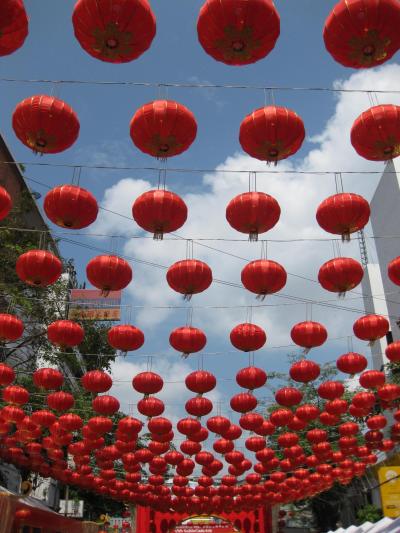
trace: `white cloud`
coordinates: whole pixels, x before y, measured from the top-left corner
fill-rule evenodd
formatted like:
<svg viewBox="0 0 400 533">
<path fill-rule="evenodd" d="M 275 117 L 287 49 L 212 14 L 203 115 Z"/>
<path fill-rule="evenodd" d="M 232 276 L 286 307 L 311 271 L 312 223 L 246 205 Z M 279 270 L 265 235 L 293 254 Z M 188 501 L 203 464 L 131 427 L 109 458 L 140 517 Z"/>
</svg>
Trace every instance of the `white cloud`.
<svg viewBox="0 0 400 533">
<path fill-rule="evenodd" d="M 265 174 L 258 177 L 258 190 L 270 193 L 278 200 L 282 210 L 281 221 L 266 237 L 272 239 L 299 239 L 313 237 L 327 237 L 315 222 L 315 212 L 319 203 L 327 196 L 335 193 L 334 176 L 314 175 L 310 172 L 383 170 L 383 164 L 369 162 L 358 156 L 350 144 L 350 129 L 355 118 L 370 105 L 367 94 L 350 93 L 338 93 L 335 111 L 319 135 L 311 140 L 315 145 L 307 155 L 295 165 L 290 160 L 279 164 L 277 171 L 296 170 L 304 174 Z M 188 221 L 178 234 L 188 238 L 246 238 L 233 230 L 225 220 L 225 207 L 231 198 L 248 189 L 248 173 L 221 173 L 221 169 L 265 171 L 266 165 L 238 152 L 225 160 L 215 171 L 203 177 L 204 191 L 183 195 L 189 209 Z M 182 297 L 171 290 L 165 281 L 165 270 L 137 264 L 134 268 L 134 280 L 128 290 L 134 304 L 147 307 L 136 314 L 135 321 L 149 336 L 156 335 L 158 326 L 167 319 L 176 321 L 176 327 L 184 324 L 184 313 L 150 309 L 155 306 L 183 305 Z M 316 280 L 320 264 L 333 257 L 332 243 L 302 241 L 289 243 L 269 243 L 267 256 L 282 263 L 288 272 Z M 257 309 L 253 313 L 253 320 L 266 328 L 270 345 L 291 344 L 289 333 L 293 324 L 305 319 L 305 304 Z M 186 242 L 166 240 L 154 243 L 151 239 L 129 239 L 120 251 L 127 256 L 168 266 L 185 257 Z M 210 309 L 194 310 L 194 325 L 204 328 L 209 338 L 225 339 L 228 350 L 229 332 L 233 326 L 245 320 L 245 309 L 236 308 L 223 310 Z M 355 73 L 346 80 L 335 82 L 335 88 L 390 90 L 400 85 L 400 66 L 388 65 L 381 68 Z M 102 206 L 130 217 L 132 203 L 137 196 L 150 188 L 150 184 L 143 180 L 125 179 L 105 191 Z M 208 291 L 193 298 L 193 306 L 243 306 L 258 305 L 253 295 L 244 290 L 214 283 Z M 205 261 L 211 266 L 215 278 L 240 284 L 240 272 L 246 262 L 220 253 L 194 243 L 194 257 Z M 331 337 L 351 335 L 355 315 L 314 305 L 312 317 L 326 324 Z M 334 295 L 321 289 L 318 284 L 291 276 L 283 293 L 298 297 L 338 302 Z M 103 211 L 93 232 L 140 234 L 136 224 Z M 244 242 L 206 242 L 202 243 L 248 260 L 260 258 L 261 244 Z M 345 190 L 363 194 L 370 199 L 379 176 L 353 175 L 343 177 Z M 175 363 L 163 358 L 155 363 L 155 371 L 165 372 L 166 380 L 189 373 L 190 367 L 184 362 Z M 143 367 L 122 361 L 114 367 L 114 375 L 130 376 Z M 341 245 L 342 254 L 359 258 L 358 245 L 354 242 Z M 362 310 L 362 300 L 350 294 L 347 304 Z M 265 304 L 294 304 L 289 300 L 272 297 L 266 299 Z M 398 94 L 380 98 L 380 103 L 400 103 Z M 180 386 L 169 388 L 172 398 L 179 398 L 182 393 Z"/>
</svg>

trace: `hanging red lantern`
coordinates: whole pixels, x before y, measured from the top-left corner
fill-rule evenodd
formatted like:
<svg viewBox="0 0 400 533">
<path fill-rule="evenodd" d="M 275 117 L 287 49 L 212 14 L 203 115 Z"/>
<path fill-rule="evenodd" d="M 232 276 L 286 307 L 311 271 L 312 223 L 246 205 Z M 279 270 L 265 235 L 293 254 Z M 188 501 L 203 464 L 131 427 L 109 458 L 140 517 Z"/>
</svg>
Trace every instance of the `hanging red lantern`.
<svg viewBox="0 0 400 533">
<path fill-rule="evenodd" d="M 163 417 L 158 417 L 156 418 L 152 418 L 148 423 L 148 428 L 150 432 L 150 433 L 157 434 L 164 434 L 170 432 L 172 429 L 172 423 L 167 419 Z"/>
<path fill-rule="evenodd" d="M 344 386 L 341 382 L 335 381 L 327 381 L 320 384 L 317 391 L 319 396 L 324 399 L 328 400 L 332 400 L 340 397 L 344 394 L 345 390 Z"/>
<path fill-rule="evenodd" d="M 317 379 L 320 374 L 320 366 L 316 363 L 309 360 L 303 359 L 292 364 L 289 372 L 290 376 L 294 381 L 302 383 L 308 383 Z"/>
<path fill-rule="evenodd" d="M 74 397 L 69 393 L 61 391 L 52 393 L 47 396 L 47 403 L 50 408 L 56 411 L 66 411 L 72 408 L 75 404 Z"/>
<path fill-rule="evenodd" d="M 379 65 L 390 59 L 400 47 L 400 39 L 397 30 L 400 24 L 400 9 L 398 3 L 394 0 L 381 0 L 377 2 L 360 2 L 356 0 L 340 0 L 334 7 L 326 21 L 323 35 L 326 48 L 335 60 L 346 67 L 357 68 L 367 68 Z"/>
<path fill-rule="evenodd" d="M 375 395 L 371 392 L 359 392 L 354 395 L 352 399 L 352 404 L 358 408 L 367 409 L 371 408 L 375 404 L 376 400 Z"/>
<path fill-rule="evenodd" d="M 388 265 L 388 276 L 391 281 L 396 285 L 400 285 L 400 256 L 392 260 Z"/>
<path fill-rule="evenodd" d="M 164 383 L 162 378 L 158 374 L 151 372 L 147 371 L 138 374 L 133 378 L 132 383 L 133 388 L 138 392 L 147 395 L 151 394 L 155 394 L 161 391 Z"/>
<path fill-rule="evenodd" d="M 22 101 L 16 106 L 12 119 L 12 123 L 14 131 L 19 140 L 26 146 L 35 152 L 46 153 L 58 153 L 64 151 L 73 145 L 77 139 L 79 135 L 80 124 L 77 116 L 73 109 L 63 101 L 55 97 L 44 95 L 37 95 L 28 98 Z"/>
<path fill-rule="evenodd" d="M 38 410 L 40 411 L 36 411 L 32 412 L 31 419 L 34 423 L 40 426 L 45 427 L 49 427 L 53 425 L 56 421 L 56 416 L 51 412 L 47 410 Z"/>
<path fill-rule="evenodd" d="M 4 363 L 0 363 L 0 386 L 7 386 L 11 384 L 14 381 L 15 377 L 15 372 L 12 367 Z"/>
<path fill-rule="evenodd" d="M 367 425 L 369 429 L 374 430 L 380 430 L 386 427 L 387 423 L 387 420 L 385 416 L 381 415 L 375 415 L 367 418 Z"/>
<path fill-rule="evenodd" d="M 400 386 L 396 384 L 392 383 L 388 383 L 378 388 L 378 392 L 377 392 L 380 399 L 385 401 L 390 402 L 399 398 L 400 396 Z"/>
<path fill-rule="evenodd" d="M 255 409 L 258 403 L 256 398 L 253 394 L 247 393 L 239 393 L 231 398 L 230 402 L 230 406 L 232 410 L 240 413 L 246 413 Z"/>
<path fill-rule="evenodd" d="M 92 407 L 95 412 L 101 415 L 110 416 L 118 412 L 120 405 L 119 401 L 115 397 L 108 395 L 104 395 L 102 396 L 98 396 L 92 400 Z"/>
<path fill-rule="evenodd" d="M 3 389 L 2 393 L 2 397 L 5 402 L 12 405 L 20 406 L 26 404 L 29 400 L 29 392 L 23 387 L 16 385 L 9 385 Z"/>
<path fill-rule="evenodd" d="M 138 402 L 137 407 L 138 412 L 145 416 L 150 417 L 158 416 L 162 415 L 165 409 L 164 403 L 159 399 L 155 397 L 146 397 Z"/>
<path fill-rule="evenodd" d="M 206 290 L 212 283 L 212 272 L 209 266 L 205 263 L 201 261 L 192 259 L 179 261 L 170 266 L 167 272 L 166 278 L 169 285 L 173 290 L 184 295 L 185 299 L 189 299 L 194 294 L 200 293 Z"/>
<path fill-rule="evenodd" d="M 102 61 L 113 63 L 125 63 L 137 59 L 149 48 L 156 34 L 156 19 L 147 0 L 116 0 L 111 5 L 95 0 L 78 0 L 74 9 L 72 19 L 75 36 L 83 49 L 93 57 Z"/>
<path fill-rule="evenodd" d="M 181 352 L 183 356 L 187 356 L 192 353 L 196 353 L 203 350 L 207 342 L 207 338 L 203 331 L 197 328 L 190 326 L 185 326 L 174 329 L 171 333 L 169 339 L 170 344 L 176 351 Z"/>
<path fill-rule="evenodd" d="M 191 438 L 193 434 L 197 433 L 201 428 L 201 423 L 197 419 L 191 418 L 187 417 L 189 418 L 182 419 L 178 421 L 177 426 L 178 431 L 183 434 Z"/>
<path fill-rule="evenodd" d="M 266 342 L 267 338 L 265 331 L 260 327 L 251 323 L 245 323 L 237 325 L 233 328 L 230 334 L 230 339 L 233 346 L 239 350 L 246 352 L 255 351 L 262 348 Z"/>
<path fill-rule="evenodd" d="M 98 435 L 102 435 L 111 431 L 113 426 L 113 422 L 110 418 L 97 416 L 89 419 L 87 425 L 94 433 Z"/>
<path fill-rule="evenodd" d="M 368 341 L 372 344 L 377 340 L 385 336 L 388 332 L 390 327 L 389 322 L 384 316 L 380 315 L 374 315 L 372 314 L 361 317 L 354 322 L 353 329 L 354 333 L 356 337 L 362 340 Z"/>
<path fill-rule="evenodd" d="M 95 197 L 87 190 L 74 185 L 63 185 L 54 188 L 47 193 L 45 197 L 43 207 L 48 218 L 55 224 L 61 227 L 72 229 L 81 229 L 86 227 L 93 223 L 96 219 L 98 214 L 98 206 Z"/>
<path fill-rule="evenodd" d="M 64 381 L 64 378 L 61 372 L 55 369 L 51 368 L 42 368 L 35 371 L 32 376 L 34 385 L 40 389 L 51 390 L 59 389 L 62 385 Z"/>
<path fill-rule="evenodd" d="M 291 337 L 294 343 L 304 348 L 307 353 L 311 348 L 318 347 L 325 343 L 327 339 L 328 335 L 326 328 L 321 324 L 317 322 L 309 321 L 305 321 L 294 325 L 291 331 Z"/>
<path fill-rule="evenodd" d="M 272 0 L 249 0 L 245 2 L 232 2 L 228 0 L 206 0 L 200 11 L 197 25 L 198 39 L 205 52 L 215 59 L 228 65 L 233 65 L 237 66 L 250 64 L 258 61 L 268 55 L 273 50 L 280 33 L 280 18 Z"/>
<path fill-rule="evenodd" d="M 86 267 L 86 272 L 88 280 L 93 286 L 102 291 L 102 294 L 106 295 L 111 291 L 118 291 L 123 289 L 132 281 L 132 269 L 127 261 L 119 257 L 112 255 L 99 255 L 90 260 Z"/>
<path fill-rule="evenodd" d="M 314 405 L 310 404 L 304 404 L 302 405 L 296 409 L 295 413 L 298 418 L 303 421 L 308 422 L 317 419 L 320 414 L 320 411 L 318 407 Z"/>
<path fill-rule="evenodd" d="M 299 390 L 293 387 L 285 387 L 278 390 L 275 394 L 275 399 L 278 404 L 287 407 L 291 407 L 299 404 L 303 397 L 303 393 Z"/>
<path fill-rule="evenodd" d="M 382 372 L 375 370 L 368 370 L 370 371 L 365 371 L 360 375 L 359 380 L 360 385 L 364 388 L 369 389 L 374 389 L 382 386 L 385 382 L 385 376 L 384 372 Z"/>
<path fill-rule="evenodd" d="M 269 294 L 275 293 L 281 290 L 286 284 L 287 278 L 287 274 L 284 268 L 278 263 L 274 261 L 263 259 L 250 262 L 244 267 L 241 273 L 241 280 L 244 287 L 248 290 L 258 295 L 258 297 L 262 298 Z"/>
<path fill-rule="evenodd" d="M 246 116 L 240 127 L 239 139 L 243 150 L 253 157 L 261 160 L 275 163 L 280 160 L 285 159 L 294 154 L 300 149 L 305 137 L 305 132 L 304 125 L 301 119 L 295 112 L 283 107 L 271 106 L 267 106 L 256 110 L 252 113 Z"/>
<path fill-rule="evenodd" d="M 328 261 L 321 266 L 318 275 L 318 280 L 322 287 L 327 291 L 339 293 L 339 295 L 343 295 L 348 291 L 354 289 L 361 281 L 363 277 L 363 269 L 360 263 L 352 258 L 340 257 Z"/>
<path fill-rule="evenodd" d="M 9 213 L 12 207 L 12 202 L 11 197 L 5 188 L 0 186 L 0 220 L 3 220 Z"/>
<path fill-rule="evenodd" d="M 31 250 L 19 256 L 16 263 L 16 273 L 20 279 L 29 285 L 45 287 L 54 283 L 58 280 L 62 272 L 62 264 L 59 258 L 47 251 L 43 250 Z"/>
<path fill-rule="evenodd" d="M 164 234 L 176 231 L 182 227 L 186 221 L 188 212 L 186 204 L 181 197 L 174 193 L 166 190 L 158 189 L 144 193 L 136 199 L 132 207 L 132 215 L 137 224 L 143 229 L 154 234 L 154 239 L 162 239 Z"/>
<path fill-rule="evenodd" d="M 362 372 L 367 367 L 368 363 L 367 359 L 362 355 L 354 352 L 350 352 L 340 356 L 337 360 L 336 363 L 337 368 L 342 372 L 352 375 Z"/>
<path fill-rule="evenodd" d="M 1 418 L 7 422 L 11 422 L 15 424 L 21 422 L 22 420 L 25 416 L 25 412 L 20 408 L 13 405 L 9 405 L 4 407 L 0 410 L 0 414 Z"/>
<path fill-rule="evenodd" d="M 351 143 L 358 154 L 366 159 L 374 161 L 384 161 L 393 159 L 400 154 L 400 107 L 393 105 L 380 105 L 371 108 L 361 114 L 355 121 L 351 130 Z"/>
<path fill-rule="evenodd" d="M 185 406 L 186 411 L 191 415 L 196 417 L 200 417 L 208 415 L 213 409 L 213 405 L 211 401 L 207 398 L 200 396 L 189 399 L 186 403 Z"/>
<path fill-rule="evenodd" d="M 50 342 L 54 344 L 63 348 L 66 347 L 74 347 L 78 345 L 83 341 L 84 335 L 84 331 L 82 327 L 77 323 L 73 321 L 67 320 L 59 320 L 50 324 L 47 328 L 47 336 Z"/>
<path fill-rule="evenodd" d="M 143 152 L 154 157 L 163 158 L 171 157 L 182 153 L 187 150 L 196 138 L 197 130 L 197 126 L 195 118 L 191 111 L 183 105 L 173 101 L 165 100 L 157 100 L 144 105 L 136 111 L 131 121 L 130 128 L 130 133 L 133 143 Z"/>
<path fill-rule="evenodd" d="M 59 423 L 61 427 L 68 431 L 77 431 L 81 429 L 83 425 L 83 422 L 81 417 L 77 415 L 72 413 L 68 413 L 59 417 Z"/>
<path fill-rule="evenodd" d="M 114 348 L 123 352 L 127 352 L 137 350 L 143 346 L 144 342 L 144 336 L 143 332 L 139 329 L 131 325 L 117 325 L 119 326 L 114 326 L 108 331 L 107 336 L 108 343 Z"/>
<path fill-rule="evenodd" d="M 11 54 L 20 48 L 23 44 L 28 34 L 28 17 L 22 0 L 3 0 L 0 16 L 0 56 L 5 56 Z"/>
<path fill-rule="evenodd" d="M 231 200 L 226 209 L 226 218 L 228 222 L 235 230 L 249 235 L 249 241 L 257 241 L 259 234 L 267 232 L 275 226 L 279 220 L 281 211 L 279 204 L 272 196 L 262 192 L 247 192 L 239 195 Z"/>
<path fill-rule="evenodd" d="M 317 210 L 316 216 L 318 224 L 327 232 L 334 234 L 341 235 L 343 240 L 350 240 L 350 234 L 354 233 L 363 229 L 369 220 L 370 214 L 370 209 L 369 204 L 361 195 L 350 193 L 340 193 L 329 197 L 320 204 Z"/>
<path fill-rule="evenodd" d="M 267 375 L 264 370 L 253 366 L 240 369 L 236 376 L 236 380 L 237 384 L 241 387 L 249 390 L 253 390 L 264 386 L 267 381 Z"/>
<path fill-rule="evenodd" d="M 108 391 L 112 386 L 112 379 L 106 372 L 99 370 L 93 370 L 87 372 L 82 376 L 81 381 L 83 388 L 92 393 L 103 393 Z"/>
<path fill-rule="evenodd" d="M 8 342 L 12 341 L 13 342 L 17 340 L 22 336 L 24 329 L 24 325 L 22 321 L 16 316 L 11 314 L 1 313 L 0 316 L 0 343 Z"/>
<path fill-rule="evenodd" d="M 198 394 L 203 394 L 209 392 L 215 388 L 216 384 L 216 379 L 214 375 L 207 371 L 203 370 L 198 370 L 188 375 L 185 379 L 185 385 L 189 390 Z"/>
<path fill-rule="evenodd" d="M 325 441 L 328 437 L 328 435 L 327 431 L 318 428 L 314 428 L 316 429 L 309 430 L 306 435 L 307 440 L 312 444 L 314 444 Z"/>
<path fill-rule="evenodd" d="M 212 417 L 207 420 L 207 428 L 214 433 L 221 435 L 226 432 L 229 428 L 230 427 L 230 423 L 229 419 L 226 418 L 221 416 L 214 416 L 216 417 Z"/>
<path fill-rule="evenodd" d="M 229 452 L 233 451 L 234 447 L 234 443 L 230 440 L 223 438 L 219 439 L 218 439 L 213 443 L 213 447 L 214 451 L 223 455 L 224 455 Z M 265 445 L 265 440 L 264 442 L 264 447 Z"/>
<path fill-rule="evenodd" d="M 290 423 L 293 418 L 293 412 L 288 409 L 284 408 L 280 408 L 271 413 L 270 418 L 271 423 L 275 426 L 281 427 L 285 426 L 289 423 Z"/>
<path fill-rule="evenodd" d="M 400 361 L 400 341 L 396 341 L 392 343 L 391 343 L 386 347 L 385 352 L 387 358 L 392 362 L 396 362 Z"/>
</svg>

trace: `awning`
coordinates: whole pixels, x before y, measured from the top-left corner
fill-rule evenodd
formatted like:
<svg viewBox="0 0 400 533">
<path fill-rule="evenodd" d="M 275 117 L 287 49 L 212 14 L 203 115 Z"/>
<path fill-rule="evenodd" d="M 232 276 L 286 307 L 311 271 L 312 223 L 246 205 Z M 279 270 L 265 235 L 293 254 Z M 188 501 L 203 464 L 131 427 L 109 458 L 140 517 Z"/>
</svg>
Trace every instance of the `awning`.
<svg viewBox="0 0 400 533">
<path fill-rule="evenodd" d="M 358 526 L 352 525 L 345 529 L 341 527 L 334 531 L 330 530 L 325 533 L 400 533 L 400 517 L 393 520 L 387 517 L 385 517 L 376 523 L 366 522 L 363 524 Z"/>
</svg>

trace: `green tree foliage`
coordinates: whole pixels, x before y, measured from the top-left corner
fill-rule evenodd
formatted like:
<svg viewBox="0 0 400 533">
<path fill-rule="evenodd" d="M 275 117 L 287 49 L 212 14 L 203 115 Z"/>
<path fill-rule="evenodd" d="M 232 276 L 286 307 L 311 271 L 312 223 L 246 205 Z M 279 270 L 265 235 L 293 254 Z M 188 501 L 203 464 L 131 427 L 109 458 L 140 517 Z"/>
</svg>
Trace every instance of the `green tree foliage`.
<svg viewBox="0 0 400 533">
<path fill-rule="evenodd" d="M 364 507 L 358 510 L 357 515 L 357 520 L 360 525 L 368 521 L 374 523 L 378 521 L 382 518 L 383 514 L 381 509 L 372 504 L 369 504 Z"/>
</svg>

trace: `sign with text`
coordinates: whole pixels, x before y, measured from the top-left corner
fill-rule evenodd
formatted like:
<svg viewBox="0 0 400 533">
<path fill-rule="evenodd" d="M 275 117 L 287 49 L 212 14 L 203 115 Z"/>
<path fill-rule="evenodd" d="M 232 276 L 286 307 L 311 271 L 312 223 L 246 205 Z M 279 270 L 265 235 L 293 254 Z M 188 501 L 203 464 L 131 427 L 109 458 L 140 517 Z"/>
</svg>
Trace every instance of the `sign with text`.
<svg viewBox="0 0 400 533">
<path fill-rule="evenodd" d="M 176 527 L 173 531 L 173 533 L 238 533 L 232 526 L 226 524 L 216 525 L 202 525 L 181 525 Z"/>
<path fill-rule="evenodd" d="M 400 516 L 400 466 L 390 466 L 388 467 L 383 467 L 379 468 L 378 473 L 379 479 L 383 513 L 385 517 L 396 518 Z"/>
<path fill-rule="evenodd" d="M 70 293 L 70 300 L 68 314 L 68 318 L 72 320 L 105 320 L 116 321 L 120 320 L 120 313 L 121 297 L 122 291 L 111 291 L 105 297 L 100 290 L 84 289 L 72 289 Z"/>
</svg>

